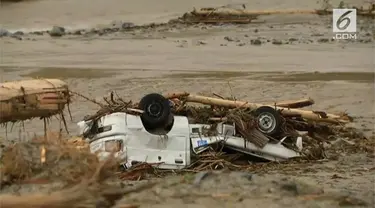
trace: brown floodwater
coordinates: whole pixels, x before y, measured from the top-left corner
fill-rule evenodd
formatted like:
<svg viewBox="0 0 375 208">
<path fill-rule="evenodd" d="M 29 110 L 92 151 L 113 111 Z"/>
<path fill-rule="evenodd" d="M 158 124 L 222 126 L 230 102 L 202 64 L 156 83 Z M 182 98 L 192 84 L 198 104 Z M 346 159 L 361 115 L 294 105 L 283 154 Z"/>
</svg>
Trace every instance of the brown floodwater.
<svg viewBox="0 0 375 208">
<path fill-rule="evenodd" d="M 356 118 L 354 125 L 370 132 L 374 128 L 375 102 L 374 76 L 375 56 L 373 36 L 374 26 L 367 21 L 358 21 L 361 37 L 371 41 L 346 43 L 331 40 L 332 36 L 330 17 L 319 17 L 311 15 L 278 15 L 263 17 L 255 24 L 235 26 L 206 26 L 171 28 L 132 31 L 127 33 L 114 33 L 101 36 L 70 36 L 59 38 L 52 38 L 47 35 L 26 35 L 22 41 L 12 38 L 0 38 L 0 67 L 1 81 L 31 78 L 60 78 L 67 82 L 72 90 L 98 100 L 114 90 L 121 96 L 128 99 L 138 99 L 148 92 L 185 91 L 208 94 L 214 93 L 254 102 L 268 102 L 312 97 L 317 103 L 308 109 L 326 110 L 332 112 L 346 111 Z M 130 1 L 110 0 L 105 1 L 95 0 L 37 0 L 3 5 L 0 9 L 0 26 L 14 32 L 20 30 L 25 32 L 50 29 L 54 24 L 68 28 L 85 28 L 98 27 L 119 20 L 142 24 L 154 22 L 164 22 L 181 15 L 194 7 L 215 6 L 237 3 L 245 3 L 248 9 L 307 9 L 318 8 L 322 5 L 314 1 L 280 0 L 276 1 L 242 1 L 210 0 L 190 1 L 174 0 L 148 1 L 144 0 Z M 75 132 L 75 123 L 86 115 L 96 111 L 98 106 L 77 97 L 71 107 L 73 119 L 69 124 L 70 131 Z M 43 122 L 38 119 L 25 123 L 26 136 L 33 132 L 42 133 Z M 251 45 L 251 39 L 261 38 L 265 43 L 261 45 Z M 20 134 L 17 123 L 10 134 L 14 136 Z M 54 120 L 51 124 L 51 129 L 59 129 L 59 123 Z M 364 1 L 353 0 L 349 3 L 363 4 Z M 275 40 L 281 40 L 283 44 L 271 44 Z M 338 5 L 339 1 L 331 1 L 333 5 Z M 229 42 L 227 36 L 234 40 Z"/>
</svg>

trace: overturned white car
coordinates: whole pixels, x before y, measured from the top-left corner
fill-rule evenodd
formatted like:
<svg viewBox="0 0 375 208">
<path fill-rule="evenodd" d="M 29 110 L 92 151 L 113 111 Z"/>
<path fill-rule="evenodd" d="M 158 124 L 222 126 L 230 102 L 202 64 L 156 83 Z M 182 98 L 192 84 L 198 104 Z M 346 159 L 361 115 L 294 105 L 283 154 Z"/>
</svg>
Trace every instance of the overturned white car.
<svg viewBox="0 0 375 208">
<path fill-rule="evenodd" d="M 295 149 L 287 148 L 283 143 L 286 137 L 278 141 L 271 141 L 262 147 L 259 147 L 237 135 L 235 125 L 228 124 L 224 122 L 216 124 L 216 133 L 213 137 L 204 133 L 213 126 L 206 124 L 197 124 L 189 123 L 189 119 L 185 116 L 178 116 L 173 114 L 171 108 L 170 101 L 161 95 L 153 93 L 143 97 L 139 104 L 139 108 L 144 112 L 140 115 L 134 115 L 121 112 L 111 113 L 94 120 L 85 120 L 78 123 L 80 134 L 89 140 L 91 151 L 99 154 L 102 160 L 115 151 L 115 156 L 124 160 L 124 164 L 128 167 L 137 162 L 156 163 L 162 163 L 158 167 L 164 169 L 182 169 L 189 166 L 192 162 L 193 155 L 203 152 L 213 144 L 217 143 L 221 143 L 227 148 L 264 159 L 272 161 L 279 161 L 300 156 L 299 152 L 302 148 L 302 137 L 293 138 Z M 275 114 L 268 110 L 258 114 L 257 118 L 259 122 L 259 130 L 265 134 L 275 132 L 275 128 L 277 128 Z"/>
</svg>

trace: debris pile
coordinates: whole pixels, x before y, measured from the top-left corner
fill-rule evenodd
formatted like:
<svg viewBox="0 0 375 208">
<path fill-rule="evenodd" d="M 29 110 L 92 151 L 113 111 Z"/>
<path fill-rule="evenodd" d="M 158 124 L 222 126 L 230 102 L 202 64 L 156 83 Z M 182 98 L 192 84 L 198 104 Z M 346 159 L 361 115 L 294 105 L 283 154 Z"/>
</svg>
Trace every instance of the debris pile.
<svg viewBox="0 0 375 208">
<path fill-rule="evenodd" d="M 316 160 L 328 157 L 326 153 L 355 152 L 359 151 L 373 153 L 373 149 L 375 138 L 366 138 L 354 129 L 347 128 L 343 126 L 353 120 L 347 114 L 337 115 L 320 112 L 303 110 L 298 108 L 314 104 L 314 100 L 306 99 L 276 103 L 260 104 L 238 101 L 234 99 L 228 99 L 215 95 L 219 98 L 194 95 L 184 92 L 163 95 L 169 102 L 173 114 L 188 117 L 191 123 L 202 123 L 214 126 L 220 123 L 236 123 L 237 133 L 242 137 L 256 143 L 254 136 L 259 139 L 268 138 L 267 142 L 278 141 L 285 135 L 303 136 L 305 157 L 292 159 L 284 162 L 257 163 L 248 159 L 245 154 L 234 151 L 225 150 L 223 145 L 219 143 L 200 153 L 195 155 L 192 163 L 186 168 L 179 170 L 164 170 L 157 168 L 161 163 L 138 163 L 125 170 L 119 171 L 119 161 L 112 157 L 101 163 L 95 153 L 90 152 L 89 143 L 80 137 L 63 140 L 60 134 L 49 134 L 44 137 L 35 137 L 31 141 L 14 143 L 3 150 L 1 161 L 0 175 L 2 188 L 13 183 L 26 184 L 51 183 L 57 181 L 64 183 L 67 187 L 61 191 L 50 194 L 34 194 L 18 196 L 14 195 L 0 195 L 2 206 L 6 208 L 25 207 L 121 207 L 137 207 L 137 205 L 127 204 L 127 198 L 120 200 L 127 194 L 152 187 L 156 183 L 150 183 L 130 189 L 116 186 L 107 181 L 114 179 L 117 184 L 122 180 L 139 180 L 185 173 L 203 173 L 209 171 L 223 169 L 256 173 L 262 173 L 272 170 L 284 168 L 293 168 L 294 163 L 308 163 L 310 158 Z M 124 112 L 142 117 L 146 112 L 142 107 L 143 99 L 138 103 L 124 100 L 112 93 L 109 98 L 104 98 L 106 104 L 100 103 L 101 109 L 94 115 L 88 117 L 85 119 L 98 119 L 103 116 L 117 112 Z M 274 109 L 280 117 L 280 130 L 272 132 L 268 132 L 260 128 L 257 110 L 265 106 Z M 213 127 L 207 134 L 215 136 L 216 132 Z M 302 134 L 300 130 L 308 131 Z M 195 101 L 199 105 L 192 105 Z M 260 141 L 258 145 L 262 145 Z"/>
<path fill-rule="evenodd" d="M 301 153 L 304 159 L 317 160 L 329 157 L 333 154 L 347 150 L 351 152 L 360 151 L 371 152 L 372 148 L 368 148 L 368 144 L 373 143 L 373 139 L 367 138 L 359 131 L 353 128 L 345 127 L 345 125 L 353 121 L 352 117 L 345 113 L 339 114 L 332 114 L 321 111 L 313 111 L 300 109 L 315 103 L 312 99 L 304 99 L 293 101 L 285 101 L 278 103 L 270 103 L 264 104 L 252 103 L 230 99 L 226 99 L 221 96 L 215 94 L 216 97 L 210 97 L 195 95 L 185 92 L 179 92 L 177 93 L 170 93 L 163 95 L 170 103 L 172 114 L 187 117 L 190 124 L 206 124 L 212 127 L 202 134 L 206 134 L 203 136 L 214 136 L 218 134 L 216 126 L 221 123 L 234 124 L 237 136 L 242 138 L 254 144 L 259 148 L 263 148 L 269 142 L 278 142 L 284 138 L 289 137 L 282 144 Z M 117 112 L 124 112 L 128 114 L 139 115 L 143 118 L 147 117 L 147 113 L 142 105 L 142 99 L 140 103 L 135 103 L 131 101 L 125 101 L 113 93 L 109 97 L 104 99 L 106 104 L 100 104 L 101 108 L 96 114 L 86 117 L 85 120 L 98 119 L 106 115 Z M 210 154 L 214 159 L 210 158 L 211 164 L 202 165 L 198 170 L 204 166 L 211 167 L 217 162 L 221 160 L 217 153 L 214 155 Z M 299 150 L 295 145 L 295 139 L 302 136 L 303 144 L 303 150 Z M 149 124 L 143 119 L 146 128 L 152 128 L 154 124 Z M 216 152 L 222 152 L 222 147 L 213 151 Z M 271 128 L 266 122 L 273 123 Z M 136 166 L 146 168 L 150 166 Z M 96 131 L 91 131 L 92 134 L 96 134 Z M 227 158 L 226 161 L 234 162 Z M 202 159 L 196 160 L 202 162 Z"/>
<path fill-rule="evenodd" d="M 123 188 L 106 182 L 113 176 L 113 169 L 116 168 L 116 161 L 113 157 L 101 163 L 90 164 L 90 175 L 84 174 L 75 176 L 82 180 L 78 183 L 75 183 L 73 186 L 64 188 L 63 190 L 50 193 L 34 193 L 24 194 L 20 196 L 18 195 L 4 194 L 0 195 L 0 200 L 3 208 L 32 208 L 51 207 L 68 208 L 72 207 L 76 208 L 81 207 L 113 207 L 117 202 L 120 199 L 127 194 L 140 191 L 144 189 L 152 187 L 155 183 L 151 183 L 131 188 Z M 119 207 L 139 207 L 134 205 L 128 204 L 121 202 Z M 84 163 L 74 163 L 76 169 Z M 73 167 L 66 167 L 67 171 L 74 169 Z M 62 170 L 54 170 L 55 173 Z M 75 162 L 79 162 L 78 157 Z"/>
<path fill-rule="evenodd" d="M 260 149 L 268 143 L 279 142 L 286 137 L 290 137 L 290 141 L 285 141 L 283 145 L 300 152 L 295 145 L 295 137 L 302 137 L 303 142 L 302 157 L 286 161 L 292 163 L 296 161 L 317 160 L 336 156 L 342 152 L 366 152 L 373 153 L 374 138 L 367 138 L 355 129 L 344 126 L 353 120 L 348 114 L 336 115 L 318 111 L 308 111 L 300 108 L 314 104 L 313 99 L 305 99 L 275 103 L 259 104 L 239 101 L 232 98 L 227 99 L 215 94 L 216 97 L 210 97 L 195 95 L 186 92 L 165 94 L 161 97 L 169 101 L 168 107 L 172 114 L 187 117 L 190 124 L 206 124 L 212 127 L 202 134 L 214 137 L 218 134 L 216 126 L 221 123 L 234 124 L 237 136 L 256 145 Z M 28 142 L 20 142 L 12 144 L 3 150 L 1 159 L 2 163 L 1 169 L 2 184 L 24 181 L 53 180 L 57 178 L 70 184 L 75 184 L 82 180 L 82 177 L 90 177 L 99 163 L 97 152 L 90 152 L 90 139 L 86 140 L 80 137 L 68 139 L 62 139 L 60 134 L 50 134 L 39 138 L 35 138 Z M 192 163 L 182 170 L 174 170 L 173 173 L 186 172 L 197 172 L 216 169 L 245 170 L 264 169 L 266 166 L 255 166 L 248 157 L 240 152 L 226 149 L 222 143 L 216 143 L 204 151 L 192 155 Z M 138 103 L 130 101 L 125 101 L 111 92 L 110 97 L 104 99 L 106 103 L 97 103 L 102 107 L 96 114 L 86 117 L 85 120 L 98 120 L 103 116 L 118 112 L 123 112 L 144 118 L 150 112 L 145 112 L 143 99 Z M 146 164 L 141 162 L 121 172 L 114 171 L 121 180 L 138 180 L 154 176 L 161 177 L 172 172 L 158 169 L 159 163 Z M 259 117 L 265 112 L 275 124 L 270 128 L 260 122 L 265 122 Z M 89 132 L 95 134 L 95 130 Z M 268 167 L 272 167 L 272 162 Z"/>
<path fill-rule="evenodd" d="M 308 10 L 300 10 L 296 9 L 292 10 L 267 10 L 255 11 L 247 10 L 245 5 L 242 4 L 240 8 L 234 8 L 230 6 L 224 6 L 213 8 L 204 8 L 198 9 L 194 8 L 193 11 L 186 13 L 181 17 L 177 20 L 188 23 L 205 23 L 210 24 L 223 23 L 242 24 L 246 24 L 256 20 L 259 16 L 264 15 L 292 14 L 305 14 L 328 15 L 332 15 L 333 10 L 328 8 Z M 370 17 L 370 18 L 375 16 L 375 4 L 371 3 L 368 8 L 362 8 L 352 7 L 357 10 L 357 16 Z"/>
<path fill-rule="evenodd" d="M 1 172 L 1 185 L 9 184 L 21 182 L 46 181 L 54 181 L 56 180 L 65 182 L 69 184 L 75 184 L 81 181 L 83 177 L 90 177 L 99 163 L 98 159 L 95 154 L 90 153 L 89 149 L 86 142 L 79 138 L 63 139 L 57 134 L 49 133 L 46 138 L 44 137 L 37 137 L 28 142 L 18 142 L 6 147 L 2 152 L 0 174 Z"/>
</svg>

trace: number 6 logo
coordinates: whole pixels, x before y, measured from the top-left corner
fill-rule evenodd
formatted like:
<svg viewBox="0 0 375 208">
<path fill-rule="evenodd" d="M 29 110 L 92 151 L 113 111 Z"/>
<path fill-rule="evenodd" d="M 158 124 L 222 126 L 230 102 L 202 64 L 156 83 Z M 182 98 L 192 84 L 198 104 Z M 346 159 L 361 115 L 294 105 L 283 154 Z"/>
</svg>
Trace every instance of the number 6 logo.
<svg viewBox="0 0 375 208">
<path fill-rule="evenodd" d="M 351 22 L 350 18 L 348 16 L 349 14 L 353 12 L 354 11 L 348 10 L 350 11 L 347 11 L 340 16 L 336 23 L 336 27 L 340 30 L 343 30 L 347 29 Z M 342 23 L 346 23 L 343 25 L 342 27 Z"/>
<path fill-rule="evenodd" d="M 332 22 L 333 32 L 337 32 L 341 33 L 346 32 L 356 32 L 356 26 L 357 28 L 356 21 L 356 16 L 357 12 L 356 9 L 333 9 L 333 16 Z"/>
</svg>

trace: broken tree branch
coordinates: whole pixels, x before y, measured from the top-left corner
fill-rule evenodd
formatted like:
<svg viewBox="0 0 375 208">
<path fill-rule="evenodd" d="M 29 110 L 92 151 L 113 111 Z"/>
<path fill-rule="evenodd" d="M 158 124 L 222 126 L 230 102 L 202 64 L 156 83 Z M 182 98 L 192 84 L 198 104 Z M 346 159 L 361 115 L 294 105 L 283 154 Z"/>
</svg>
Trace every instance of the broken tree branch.
<svg viewBox="0 0 375 208">
<path fill-rule="evenodd" d="M 314 121 L 319 122 L 323 122 L 335 124 L 343 123 L 347 123 L 353 120 L 350 117 L 345 115 L 343 116 L 339 115 L 329 114 L 322 112 L 310 111 L 298 109 L 293 109 L 278 107 L 278 110 L 281 110 L 281 114 L 285 116 L 300 116 L 305 119 Z M 231 108 L 247 108 L 254 109 L 258 108 L 262 106 L 268 106 L 273 107 L 275 106 L 253 103 L 251 103 L 240 101 L 225 100 L 216 98 L 202 96 L 196 95 L 190 95 L 184 98 L 189 102 L 201 103 L 201 104 L 221 106 Z"/>
<path fill-rule="evenodd" d="M 267 104 L 267 105 L 271 105 L 279 107 L 290 108 L 301 108 L 313 105 L 316 102 L 313 99 L 309 98 L 307 99 L 293 100 L 283 101 L 272 103 Z"/>
<path fill-rule="evenodd" d="M 311 14 L 324 15 L 328 15 L 332 14 L 333 10 L 320 9 L 306 10 L 292 9 L 294 10 L 271 10 L 253 11 L 247 10 L 231 9 L 227 8 L 221 9 L 206 9 L 202 8 L 201 10 L 195 10 L 191 12 L 192 14 L 197 15 L 202 15 L 204 16 L 209 15 L 230 16 L 253 16 L 266 15 L 287 14 Z M 375 16 L 375 12 L 374 10 L 366 9 L 357 9 L 357 15 L 360 16 Z"/>
<path fill-rule="evenodd" d="M 301 108 L 313 105 L 315 102 L 313 99 L 309 98 L 303 98 L 305 99 L 294 100 L 278 101 L 280 102 L 270 103 L 266 104 L 266 105 L 282 107 L 289 108 Z M 165 98 L 170 99 L 178 99 L 180 100 L 185 97 L 190 95 L 190 93 L 186 92 L 175 92 L 173 93 L 167 93 L 163 95 Z M 214 96 L 219 97 L 217 98 L 225 100 L 225 98 L 219 95 L 214 93 Z"/>
</svg>

